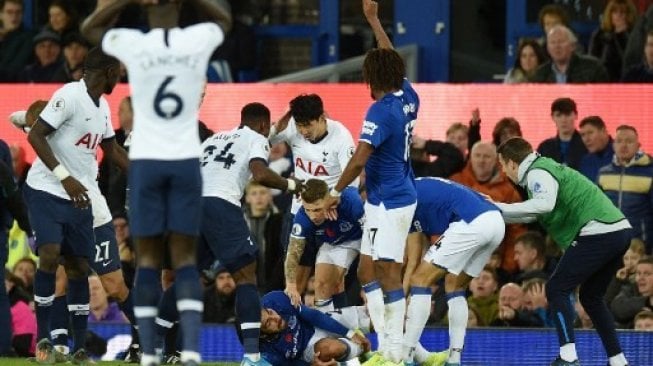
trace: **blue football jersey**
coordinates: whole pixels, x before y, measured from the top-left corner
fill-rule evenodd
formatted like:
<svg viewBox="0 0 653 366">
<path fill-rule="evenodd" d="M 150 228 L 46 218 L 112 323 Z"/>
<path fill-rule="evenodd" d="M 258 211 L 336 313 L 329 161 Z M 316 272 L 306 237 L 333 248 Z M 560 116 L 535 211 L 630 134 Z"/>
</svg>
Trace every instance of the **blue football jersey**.
<svg viewBox="0 0 653 366">
<path fill-rule="evenodd" d="M 335 245 L 355 240 L 360 240 L 362 236 L 361 224 L 361 220 L 364 214 L 363 202 L 355 187 L 347 187 L 342 191 L 340 203 L 337 208 L 338 217 L 337 221 L 327 220 L 320 225 L 316 225 L 310 220 L 303 207 L 295 214 L 291 235 L 299 239 L 314 238 L 316 245 L 321 245 L 324 243 Z"/>
<path fill-rule="evenodd" d="M 415 182 L 417 193 L 417 206 L 411 229 L 414 232 L 422 232 L 428 235 L 441 235 L 448 227 L 450 223 L 459 221 L 470 222 L 483 213 L 490 211 L 499 211 L 498 207 L 477 192 L 463 185 L 441 178 L 417 178 Z"/>
<path fill-rule="evenodd" d="M 261 352 L 263 357 L 269 362 L 274 365 L 280 365 L 289 364 L 294 360 L 301 359 L 308 342 L 316 330 L 310 323 L 301 321 L 300 314 L 302 306 L 298 309 L 292 305 L 287 295 L 282 291 L 272 291 L 262 297 L 261 302 L 262 308 L 275 310 L 287 324 L 287 328 L 282 331 L 278 336 L 271 340 L 265 340 L 261 342 Z"/>
<path fill-rule="evenodd" d="M 413 204 L 416 200 L 416 194 L 414 184 L 414 177 L 410 162 L 410 146 L 412 139 L 412 132 L 419 107 L 419 97 L 408 81 L 404 80 L 402 90 L 388 94 L 373 103 L 368 110 L 362 129 L 359 140 L 373 146 L 374 150 L 367 162 L 365 167 L 366 177 L 367 199 L 372 205 L 378 205 L 382 202 L 387 209 L 403 207 Z"/>
</svg>

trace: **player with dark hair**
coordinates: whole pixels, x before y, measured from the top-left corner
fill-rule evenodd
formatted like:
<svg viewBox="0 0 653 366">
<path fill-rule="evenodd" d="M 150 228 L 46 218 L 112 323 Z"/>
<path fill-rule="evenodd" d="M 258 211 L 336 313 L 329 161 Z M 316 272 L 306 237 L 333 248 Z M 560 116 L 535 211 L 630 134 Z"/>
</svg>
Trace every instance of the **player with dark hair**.
<svg viewBox="0 0 653 366">
<path fill-rule="evenodd" d="M 213 253 L 220 263 L 228 269 L 236 283 L 236 313 L 239 319 L 245 353 L 241 365 L 270 365 L 259 353 L 259 340 L 261 319 L 259 294 L 256 284 L 256 265 L 258 249 L 256 244 L 252 239 L 241 208 L 241 198 L 251 175 L 255 181 L 267 187 L 285 190 L 291 193 L 300 193 L 303 187 L 302 182 L 295 178 L 286 179 L 278 175 L 267 166 L 270 148 L 267 138 L 270 128 L 270 113 L 267 107 L 260 103 L 250 103 L 242 108 L 240 126 L 232 130 L 216 133 L 202 144 L 201 170 L 203 183 L 202 192 L 202 211 L 201 240 Z M 178 292 L 181 284 L 175 283 Z"/>
<path fill-rule="evenodd" d="M 560 347 L 559 357 L 550 365 L 556 366 L 579 365 L 575 346 L 574 327 L 575 313 L 569 295 L 580 285 L 579 300 L 590 317 L 608 355 L 610 366 L 623 366 L 627 363 L 616 334 L 613 317 L 604 299 L 605 292 L 611 280 L 622 264 L 622 257 L 629 245 L 631 236 L 631 226 L 623 214 L 598 187 L 578 172 L 562 165 L 549 158 L 539 156 L 528 142 L 521 138 L 511 138 L 498 148 L 499 160 L 506 175 L 515 183 L 527 189 L 529 199 L 519 203 L 497 203 L 507 223 L 518 222 L 532 222 L 537 220 L 564 252 L 555 270 L 546 284 L 546 296 L 557 331 Z"/>
<path fill-rule="evenodd" d="M 419 97 L 405 77 L 405 69 L 403 61 L 393 47 L 378 18 L 378 4 L 371 0 L 362 0 L 364 13 L 377 39 L 379 48 L 369 51 L 365 58 L 363 69 L 364 79 L 369 86 L 374 102 L 370 107 L 365 118 L 356 151 L 327 199 L 327 206 L 332 207 L 336 205 L 343 190 L 366 169 L 367 201 L 365 205 L 365 221 L 361 249 L 362 257 L 358 268 L 374 268 L 376 281 L 364 284 L 371 318 L 380 340 L 379 348 L 389 363 L 400 363 L 402 359 L 404 316 L 407 308 L 401 278 L 406 240 L 416 205 L 416 194 L 413 173 L 410 162 L 410 148 L 413 128 L 419 107 Z M 363 260 L 370 258 L 373 263 Z"/>
<path fill-rule="evenodd" d="M 110 117 L 111 113 L 108 104 L 102 95 L 111 93 L 119 78 L 119 61 L 105 54 L 97 47 L 88 53 L 83 80 L 66 84 L 55 92 L 29 133 L 28 140 L 36 152 L 38 157 L 28 174 L 24 191 L 29 210 L 30 219 L 37 239 L 36 243 L 40 264 L 35 276 L 34 288 L 38 329 L 37 363 L 54 363 L 54 350 L 50 340 L 50 322 L 55 290 L 55 275 L 61 255 L 68 280 L 68 307 L 71 311 L 74 347 L 73 361 L 81 365 L 90 361 L 84 349 L 89 309 L 88 261 L 94 254 L 93 213 L 87 209 L 91 202 L 89 196 L 94 193 L 93 187 L 97 187 L 96 179 L 98 167 L 95 157 L 98 145 L 102 147 L 106 157 L 115 161 L 124 170 L 128 165 L 126 154 L 116 143 Z"/>
<path fill-rule="evenodd" d="M 172 266 L 175 272 L 177 306 L 183 338 L 181 361 L 184 365 L 200 364 L 199 340 L 203 307 L 201 288 L 196 263 L 196 241 L 200 227 L 202 186 L 199 162 L 200 146 L 198 135 L 198 112 L 209 60 L 214 50 L 224 40 L 224 33 L 231 25 L 231 16 L 218 4 L 208 0 L 187 0 L 189 4 L 213 21 L 179 28 L 180 1 L 143 1 L 151 31 L 144 33 L 139 30 L 120 28 L 107 30 L 120 12 L 133 0 L 118 0 L 98 9 L 85 20 L 82 31 L 89 40 L 96 42 L 102 39 L 102 48 L 122 61 L 128 72 L 133 103 L 134 124 L 129 153 L 131 164 L 128 183 L 130 192 L 130 227 L 135 239 L 137 252 L 137 270 L 135 288 L 135 312 L 141 335 L 142 365 L 156 365 L 161 361 L 155 353 L 156 333 L 155 324 L 161 292 L 159 273 L 164 257 L 164 234 L 166 234 Z"/>
</svg>

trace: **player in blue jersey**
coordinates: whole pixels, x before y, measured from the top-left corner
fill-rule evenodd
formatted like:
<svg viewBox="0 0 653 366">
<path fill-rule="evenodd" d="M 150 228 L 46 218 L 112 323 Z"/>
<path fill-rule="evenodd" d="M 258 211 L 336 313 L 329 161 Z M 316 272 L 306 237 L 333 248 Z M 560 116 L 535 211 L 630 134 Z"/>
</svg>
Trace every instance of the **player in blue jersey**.
<svg viewBox="0 0 653 366">
<path fill-rule="evenodd" d="M 333 361 L 344 362 L 355 358 L 369 350 L 370 345 L 365 336 L 354 330 L 359 329 L 363 331 L 369 330 L 369 320 L 362 307 L 349 307 L 326 314 L 302 305 L 296 306 L 291 303 L 289 297 L 281 291 L 273 291 L 262 297 L 261 326 L 261 349 L 262 355 L 267 361 L 276 366 L 283 365 L 307 365 Z"/>
<path fill-rule="evenodd" d="M 367 52 L 363 67 L 363 76 L 370 89 L 374 102 L 369 108 L 364 121 L 356 150 L 337 184 L 331 191 L 328 199 L 329 207 L 335 206 L 342 191 L 366 168 L 367 201 L 365 205 L 365 221 L 361 249 L 361 267 L 371 267 L 371 263 L 365 263 L 364 259 L 371 257 L 376 280 L 363 284 L 371 317 L 380 339 L 379 347 L 385 358 L 398 364 L 402 357 L 402 337 L 406 304 L 401 278 L 405 244 L 416 205 L 416 196 L 409 154 L 413 128 L 419 107 L 419 98 L 405 77 L 405 66 L 400 56 L 393 48 L 378 18 L 378 4 L 371 0 L 363 0 L 364 13 L 376 36 L 379 48 Z"/>
<path fill-rule="evenodd" d="M 328 195 L 328 187 L 325 181 L 317 179 L 310 179 L 305 184 L 305 190 L 301 193 L 302 205 L 294 218 L 285 265 L 286 288 L 285 292 L 290 298 L 293 305 L 299 305 L 301 301 L 296 281 L 296 274 L 299 263 L 307 243 L 314 243 L 318 248 L 315 269 L 315 305 L 317 309 L 326 312 L 334 309 L 332 298 L 337 289 L 342 290 L 344 296 L 344 278 L 348 268 L 359 253 L 362 233 L 361 228 L 361 222 L 364 214 L 363 203 L 355 187 L 347 187 L 342 193 L 340 203 L 337 209 L 338 215 L 337 220 L 328 220 L 327 215 L 326 199 Z"/>
<path fill-rule="evenodd" d="M 417 206 L 412 226 L 413 235 L 420 236 L 424 239 L 439 235 L 438 240 L 432 244 L 416 270 L 410 277 L 410 299 L 407 312 L 406 327 L 404 338 L 404 361 L 408 364 L 412 364 L 414 351 L 430 313 L 431 303 L 431 285 L 446 275 L 445 289 L 448 306 L 450 348 L 447 365 L 460 365 L 460 357 L 463 346 L 468 316 L 468 307 L 465 296 L 465 290 L 471 279 L 478 276 L 493 252 L 504 238 L 505 224 L 500 211 L 494 204 L 478 193 L 457 183 L 439 178 L 421 178 L 416 180 Z"/>
</svg>

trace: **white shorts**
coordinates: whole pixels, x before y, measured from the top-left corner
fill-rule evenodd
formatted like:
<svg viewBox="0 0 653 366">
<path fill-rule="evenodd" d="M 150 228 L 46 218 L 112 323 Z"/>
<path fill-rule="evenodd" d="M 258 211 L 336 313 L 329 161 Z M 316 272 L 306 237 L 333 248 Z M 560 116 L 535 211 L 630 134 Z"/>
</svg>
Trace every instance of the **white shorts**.
<svg viewBox="0 0 653 366">
<path fill-rule="evenodd" d="M 326 313 L 350 330 L 354 330 L 359 329 L 365 333 L 369 333 L 371 321 L 366 311 L 364 306 L 351 306 Z M 315 332 L 308 342 L 305 350 L 302 355 L 303 360 L 311 364 L 315 353 L 315 344 L 322 339 L 330 337 L 340 339 L 349 342 L 346 338 L 344 338 L 337 334 L 331 333 L 316 327 Z"/>
<path fill-rule="evenodd" d="M 316 258 L 316 264 L 331 264 L 343 268 L 347 270 L 350 266 L 360 251 L 361 241 L 359 240 L 355 240 L 335 245 L 331 245 L 326 243 L 322 244 L 318 251 Z"/>
<path fill-rule="evenodd" d="M 404 253 L 407 237 L 417 204 L 391 209 L 386 209 L 383 203 L 377 206 L 370 204 L 367 201 L 364 206 L 365 212 L 365 219 L 361 247 L 361 253 L 372 257 L 373 260 L 391 260 L 397 263 L 402 263 L 404 258 Z"/>
<path fill-rule="evenodd" d="M 489 211 L 480 215 L 470 223 L 459 221 L 450 224 L 446 231 L 440 237 L 437 243 L 431 246 L 425 255 L 423 260 L 446 269 L 450 273 L 457 275 L 464 272 L 473 277 L 477 277 L 488 262 L 493 252 L 500 244 L 503 239 L 505 231 L 505 223 L 499 211 Z"/>
</svg>

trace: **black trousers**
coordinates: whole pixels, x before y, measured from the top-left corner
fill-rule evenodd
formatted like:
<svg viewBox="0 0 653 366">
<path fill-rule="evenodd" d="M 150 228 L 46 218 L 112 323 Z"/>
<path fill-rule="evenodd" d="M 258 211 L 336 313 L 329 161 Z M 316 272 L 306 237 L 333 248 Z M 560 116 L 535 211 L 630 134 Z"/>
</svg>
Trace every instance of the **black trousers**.
<svg viewBox="0 0 653 366">
<path fill-rule="evenodd" d="M 573 325 L 575 317 L 575 312 L 570 299 L 570 294 L 580 285 L 579 299 L 585 310 L 591 319 L 609 358 L 622 352 L 616 333 L 613 317 L 604 299 L 605 292 L 610 282 L 622 264 L 622 258 L 629 245 L 631 234 L 630 228 L 618 231 L 602 234 L 577 237 L 574 243 L 566 250 L 546 285 L 546 294 L 549 305 L 550 314 L 556 325 L 560 345 L 575 342 Z"/>
</svg>

